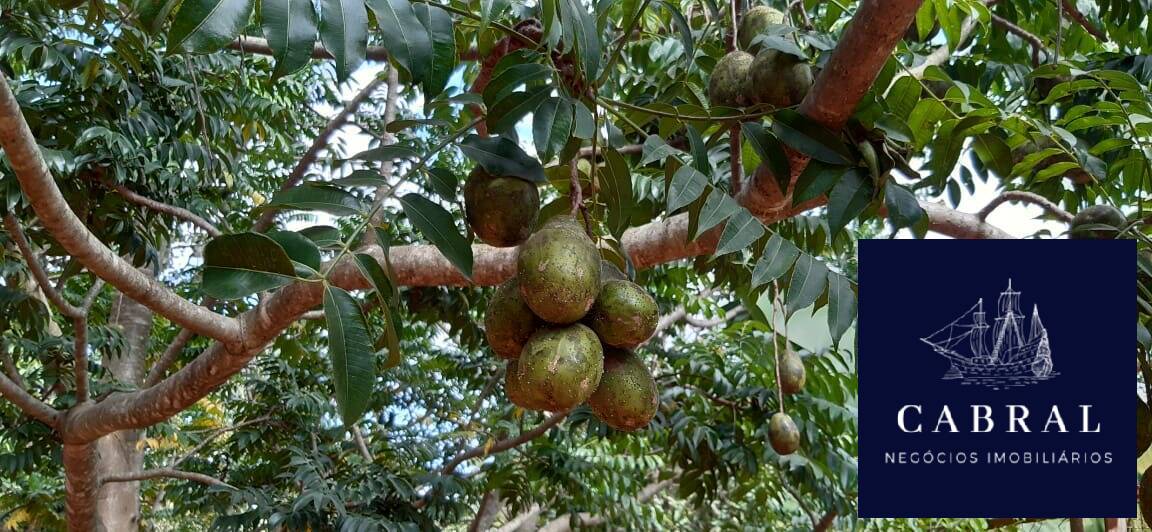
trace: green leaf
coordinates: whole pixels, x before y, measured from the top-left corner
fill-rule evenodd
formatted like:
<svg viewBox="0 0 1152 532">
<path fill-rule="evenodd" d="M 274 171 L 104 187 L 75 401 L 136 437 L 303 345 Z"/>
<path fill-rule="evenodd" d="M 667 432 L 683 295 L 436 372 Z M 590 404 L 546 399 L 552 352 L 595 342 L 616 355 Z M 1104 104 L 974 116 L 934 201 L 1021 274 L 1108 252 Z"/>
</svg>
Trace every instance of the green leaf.
<svg viewBox="0 0 1152 532">
<path fill-rule="evenodd" d="M 805 308 L 815 302 L 825 288 L 826 277 L 828 270 L 824 264 L 810 255 L 801 253 L 795 264 L 785 298 L 786 314 L 790 316 L 799 309 Z"/>
<path fill-rule="evenodd" d="M 364 62 L 367 44 L 367 13 L 363 0 L 320 0 L 321 11 L 320 36 L 325 48 L 333 55 L 338 81 L 344 81 Z"/>
<path fill-rule="evenodd" d="M 591 112 L 585 104 L 578 100 L 573 100 L 574 118 L 573 136 L 580 139 L 591 139 L 595 132 L 595 127 L 594 118 Z"/>
<path fill-rule="evenodd" d="M 674 25 L 680 37 L 681 42 L 684 48 L 684 56 L 685 60 L 688 64 L 692 64 L 695 54 L 693 33 L 688 21 L 677 6 L 672 3 L 661 0 L 656 4 L 662 7 L 669 13 L 672 24 Z"/>
<path fill-rule="evenodd" d="M 161 28 L 174 8 L 179 4 L 179 0 L 142 0 L 136 4 L 136 11 L 138 19 L 146 32 L 153 34 L 157 33 Z"/>
<path fill-rule="evenodd" d="M 344 187 L 377 187 L 389 185 L 389 181 L 378 172 L 373 170 L 362 170 L 352 171 L 348 176 L 334 180 L 330 182 L 333 185 Z"/>
<path fill-rule="evenodd" d="M 841 140 L 840 136 L 791 109 L 781 109 L 773 115 L 773 130 L 778 138 L 796 150 L 817 160 L 833 164 L 847 165 L 854 163 L 854 159 L 848 146 Z"/>
<path fill-rule="evenodd" d="M 859 168 L 852 168 L 836 184 L 829 195 L 827 218 L 830 238 L 834 237 L 850 221 L 859 216 L 872 200 L 874 189 L 872 182 Z"/>
<path fill-rule="evenodd" d="M 989 133 L 974 136 L 972 146 L 976 154 L 985 165 L 999 176 L 1007 178 L 1010 174 L 1013 165 L 1011 152 L 1004 141 L 998 137 Z"/>
<path fill-rule="evenodd" d="M 700 212 L 696 229 L 693 233 L 692 239 L 697 239 L 699 235 L 721 223 L 741 209 L 739 205 L 722 190 L 718 188 L 713 188 Z"/>
<path fill-rule="evenodd" d="M 431 58 L 423 85 L 425 98 L 431 100 L 442 93 L 447 84 L 452 72 L 456 67 L 458 58 L 452 17 L 442 8 L 432 5 L 420 3 L 414 3 L 412 7 L 416 16 L 430 34 L 432 50 Z"/>
<path fill-rule="evenodd" d="M 290 258 L 281 245 L 271 238 L 262 234 L 248 232 L 215 237 L 204 248 L 204 270 L 201 283 L 202 291 L 209 296 L 223 300 L 236 299 L 289 284 L 295 277 L 295 269 Z"/>
<path fill-rule="evenodd" d="M 703 174 L 708 175 L 712 174 L 712 167 L 708 155 L 708 151 L 704 141 L 697 129 L 689 123 L 685 128 L 691 154 L 693 158 L 693 166 Z"/>
<path fill-rule="evenodd" d="M 856 296 L 848 279 L 843 275 L 830 271 L 827 276 L 829 305 L 828 312 L 828 324 L 834 345 L 838 345 L 841 338 L 850 326 L 855 318 L 857 302 Z"/>
<path fill-rule="evenodd" d="M 311 0 L 261 0 L 260 16 L 263 33 L 272 51 L 276 64 L 273 74 L 273 79 L 292 73 L 310 63 L 317 34 L 317 17 Z"/>
<path fill-rule="evenodd" d="M 552 71 L 548 66 L 532 62 L 524 63 L 535 56 L 529 52 L 519 51 L 508 54 L 494 67 L 491 80 L 484 90 L 483 99 L 486 106 L 491 108 L 521 86 L 540 80 L 545 80 L 549 78 Z"/>
<path fill-rule="evenodd" d="M 767 165 L 781 190 L 787 190 L 791 179 L 790 164 L 782 145 L 776 137 L 761 124 L 757 122 L 746 122 L 741 125 L 742 134 L 752 147 L 763 163 Z"/>
<path fill-rule="evenodd" d="M 319 183 L 309 182 L 295 187 L 277 192 L 269 202 L 269 207 L 286 207 L 301 210 L 313 210 L 326 212 L 338 216 L 347 216 L 360 213 L 363 207 L 358 199 L 350 193 L 338 187 Z"/>
<path fill-rule="evenodd" d="M 895 229 L 906 227 L 912 227 L 926 215 L 912 191 L 890 180 L 885 184 L 885 201 L 889 219 Z"/>
<path fill-rule="evenodd" d="M 456 227 L 451 214 L 438 205 L 414 192 L 399 198 L 401 206 L 415 228 L 427 239 L 432 242 L 451 263 L 467 278 L 471 279 L 473 267 L 473 252 L 468 240 L 460 234 Z"/>
<path fill-rule="evenodd" d="M 328 331 L 329 355 L 332 366 L 335 398 L 341 418 L 345 426 L 353 426 L 367 409 L 373 390 L 375 380 L 374 351 L 368 331 L 368 327 L 360 305 L 348 292 L 336 286 L 326 286 L 323 301 L 323 305 Z"/>
<path fill-rule="evenodd" d="M 349 160 L 359 160 L 380 162 L 411 158 L 416 159 L 420 158 L 420 153 L 413 147 L 401 144 L 390 144 L 367 150 L 358 153 L 349 158 Z"/>
<path fill-rule="evenodd" d="M 752 215 L 747 209 L 740 208 L 728 221 L 721 236 L 714 256 L 720 256 L 743 249 L 750 245 L 763 235 L 765 231 L 763 224 Z"/>
<path fill-rule="evenodd" d="M 619 152 L 612 148 L 603 149 L 603 155 L 605 163 L 600 175 L 601 190 L 600 194 L 606 204 L 607 214 L 605 222 L 611 234 L 619 238 L 629 225 L 634 203 L 631 172 L 626 160 Z"/>
<path fill-rule="evenodd" d="M 668 188 L 666 212 L 671 213 L 687 205 L 695 200 L 702 194 L 707 183 L 707 177 L 691 166 L 682 166 L 673 176 Z"/>
<path fill-rule="evenodd" d="M 320 250 L 314 242 L 305 236 L 297 232 L 277 230 L 266 234 L 279 244 L 291 260 L 305 265 L 315 271 L 319 271 L 321 264 L 321 257 Z"/>
<path fill-rule="evenodd" d="M 482 167 L 490 174 L 494 176 L 513 176 L 535 183 L 543 184 L 547 181 L 540 162 L 523 151 L 516 142 L 509 138 L 496 136 L 483 138 L 475 134 L 470 134 L 461 141 L 460 147 L 464 154 Z"/>
<path fill-rule="evenodd" d="M 458 181 L 456 174 L 447 168 L 439 167 L 428 169 L 428 173 L 432 190 L 446 200 L 454 200 L 456 196 Z"/>
<path fill-rule="evenodd" d="M 387 272 L 380 265 L 373 256 L 365 253 L 354 254 L 357 267 L 360 272 L 369 282 L 379 298 L 384 315 L 384 322 L 385 332 L 383 340 L 389 353 L 385 367 L 393 367 L 401 361 L 401 353 L 397 331 L 398 325 L 395 321 L 398 315 L 396 300 L 398 296 L 397 288 Z"/>
<path fill-rule="evenodd" d="M 645 166 L 653 162 L 663 163 L 667 157 L 676 155 L 682 151 L 668 144 L 659 135 L 649 135 L 645 140 L 642 146 L 642 158 L 639 166 Z"/>
<path fill-rule="evenodd" d="M 325 248 L 342 247 L 341 234 L 338 228 L 326 225 L 319 225 L 301 229 L 299 233 L 311 240 L 318 246 Z"/>
<path fill-rule="evenodd" d="M 494 134 L 505 134 L 514 133 L 514 129 L 518 122 L 528 114 L 534 112 L 549 96 L 552 88 L 548 86 L 537 86 L 524 91 L 514 92 L 490 107 L 486 118 L 488 126 Z"/>
<path fill-rule="evenodd" d="M 368 4 L 376 16 L 384 46 L 392 58 L 409 72 L 414 82 L 422 84 L 426 80 L 433 57 L 432 42 L 430 33 L 417 17 L 409 0 L 368 0 Z"/>
<path fill-rule="evenodd" d="M 850 168 L 842 166 L 835 166 L 816 161 L 811 161 L 798 178 L 793 193 L 793 204 L 796 205 L 818 197 L 828 192 Z"/>
<path fill-rule="evenodd" d="M 920 100 L 924 89 L 919 81 L 914 76 L 902 76 L 895 81 L 889 89 L 885 97 L 885 102 L 889 110 L 897 117 L 901 119 L 906 119 Z"/>
<path fill-rule="evenodd" d="M 247 24 L 253 8 L 254 0 L 184 0 L 174 18 L 169 34 L 168 44 L 171 49 L 195 53 L 210 53 L 219 50 L 237 37 Z"/>
<path fill-rule="evenodd" d="M 541 160 L 550 161 L 564 146 L 571 136 L 574 123 L 573 106 L 566 97 L 549 97 L 536 109 L 533 119 L 533 141 Z"/>
<path fill-rule="evenodd" d="M 580 59 L 581 69 L 586 79 L 593 80 L 598 76 L 602 57 L 600 38 L 596 21 L 586 8 L 581 0 L 562 0 L 561 8 L 562 12 L 565 43 L 575 43 L 575 48 Z"/>
<path fill-rule="evenodd" d="M 750 288 L 754 288 L 773 281 L 784 275 L 792 266 L 800 254 L 800 250 L 790 241 L 777 234 L 773 234 L 766 245 L 763 253 L 753 269 Z"/>
</svg>

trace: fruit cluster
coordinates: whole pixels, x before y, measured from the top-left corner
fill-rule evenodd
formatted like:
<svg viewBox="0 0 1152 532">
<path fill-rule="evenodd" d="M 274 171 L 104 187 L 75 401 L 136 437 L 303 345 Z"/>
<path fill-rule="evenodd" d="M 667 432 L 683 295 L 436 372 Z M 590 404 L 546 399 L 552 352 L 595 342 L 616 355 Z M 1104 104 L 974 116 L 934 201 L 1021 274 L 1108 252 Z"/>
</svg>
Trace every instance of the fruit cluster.
<svg viewBox="0 0 1152 532">
<path fill-rule="evenodd" d="M 494 352 L 508 361 L 505 384 L 506 394 L 514 404 L 531 410 L 564 411 L 586 402 L 594 414 L 606 424 L 619 430 L 632 431 L 645 427 L 655 414 L 658 402 L 657 384 L 646 366 L 631 352 L 654 333 L 659 316 L 655 300 L 641 287 L 627 279 L 616 267 L 602 260 L 596 246 L 573 216 L 561 215 L 548 220 L 519 247 L 516 275 L 497 289 L 489 304 L 485 318 L 485 335 Z"/>
<path fill-rule="evenodd" d="M 735 107 L 762 104 L 767 104 L 777 107 L 786 107 L 798 104 L 805 96 L 813 84 L 812 69 L 804 59 L 775 49 L 763 49 L 757 39 L 769 26 L 784 24 L 785 16 L 782 12 L 766 6 L 758 6 L 751 9 L 743 16 L 739 30 L 740 50 L 730 52 L 719 61 L 712 72 L 709 83 L 709 98 L 712 105 Z"/>
</svg>

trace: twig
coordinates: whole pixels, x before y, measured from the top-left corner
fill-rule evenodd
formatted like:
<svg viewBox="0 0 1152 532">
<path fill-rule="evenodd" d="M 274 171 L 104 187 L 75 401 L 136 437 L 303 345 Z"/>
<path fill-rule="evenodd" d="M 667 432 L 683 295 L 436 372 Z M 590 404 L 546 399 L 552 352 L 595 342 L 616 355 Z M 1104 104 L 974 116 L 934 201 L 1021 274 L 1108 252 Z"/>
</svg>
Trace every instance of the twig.
<svg viewBox="0 0 1152 532">
<path fill-rule="evenodd" d="M 0 363 L 2 363 L 4 372 L 13 382 L 15 384 L 22 389 L 26 389 L 26 385 L 23 380 L 8 349 L 7 345 L 0 344 Z"/>
<path fill-rule="evenodd" d="M 569 193 L 570 201 L 570 209 L 571 215 L 575 216 L 579 210 L 583 203 L 583 195 L 579 177 L 578 158 L 571 160 L 570 167 L 570 189 Z"/>
<path fill-rule="evenodd" d="M 4 225 L 28 266 L 30 271 L 43 293 L 53 305 L 57 307 L 64 316 L 75 319 L 84 313 L 81 309 L 71 304 L 58 292 L 54 288 L 45 270 L 32 250 L 23 230 L 14 215 L 10 213 L 4 217 Z"/>
<path fill-rule="evenodd" d="M 542 422 L 536 427 L 515 437 L 496 442 L 491 445 L 482 445 L 463 452 L 448 461 L 441 471 L 441 475 L 451 475 L 460 464 L 470 459 L 482 456 L 486 456 L 506 451 L 512 449 L 530 441 L 542 435 L 565 419 L 571 411 L 561 411 L 554 414 Z"/>
<path fill-rule="evenodd" d="M 1051 201 L 1037 194 L 1029 192 L 1016 190 L 1018 191 L 1006 191 L 991 201 L 977 213 L 978 219 L 982 222 L 999 206 L 1005 202 L 1014 201 L 1033 204 L 1038 206 L 1061 221 L 1067 223 L 1071 223 L 1075 217 L 1067 212 Z"/>
<path fill-rule="evenodd" d="M 816 516 L 812 511 L 808 504 L 804 500 L 789 484 L 785 478 L 781 475 L 780 478 L 782 487 L 796 500 L 803 511 L 808 517 L 810 520 L 814 529 L 816 528 L 819 522 Z"/>
<path fill-rule="evenodd" d="M 244 427 L 264 422 L 273 419 L 271 415 L 256 418 L 225 427 L 216 430 L 195 446 L 173 462 L 169 467 L 162 470 L 172 470 L 188 459 L 196 454 L 210 443 L 216 438 L 225 433 L 238 430 Z"/>
<path fill-rule="evenodd" d="M 1034 68 L 1040 66 L 1041 62 L 1040 54 L 1045 48 L 1043 42 L 1040 38 L 1008 20 L 995 14 L 991 14 L 991 19 L 993 23 L 1008 32 L 1016 35 L 1030 44 L 1032 51 L 1032 65 Z"/>
<path fill-rule="evenodd" d="M 697 318 L 690 315 L 684 315 L 685 322 L 694 327 L 703 329 L 715 327 L 726 323 L 730 321 L 736 316 L 745 310 L 742 305 L 738 305 L 725 313 L 723 317 L 707 320 Z"/>
<path fill-rule="evenodd" d="M 353 425 L 351 428 L 351 432 L 358 449 L 361 455 L 367 462 L 373 462 L 373 457 L 367 446 L 364 438 L 361 432 L 357 426 Z"/>
<path fill-rule="evenodd" d="M 214 238 L 219 236 L 223 233 L 214 225 L 202 217 L 186 209 L 148 198 L 129 189 L 125 185 L 112 183 L 104 180 L 105 185 L 111 188 L 131 202 L 159 212 L 167 214 L 179 219 L 190 223 L 204 230 L 209 236 Z"/>
<path fill-rule="evenodd" d="M 128 482 L 164 478 L 172 478 L 193 481 L 209 485 L 224 487 L 235 490 L 235 487 L 217 478 L 204 474 L 165 468 L 146 470 L 134 473 L 104 476 L 100 480 L 100 484 L 116 482 Z"/>
<path fill-rule="evenodd" d="M 1079 25 L 1098 40 L 1102 42 L 1109 42 L 1107 35 L 1093 24 L 1079 11 L 1074 2 L 1067 0 L 1062 0 L 1063 11 L 1071 18 L 1076 21 Z"/>
<path fill-rule="evenodd" d="M 321 151 L 327 147 L 332 136 L 341 127 L 354 115 L 356 111 L 387 78 L 378 76 L 369 82 L 351 99 L 347 102 L 342 110 L 332 118 L 322 131 L 318 134 L 309 148 L 299 160 L 279 190 L 284 190 L 294 187 L 302 181 L 307 171 L 317 159 Z M 262 232 L 270 228 L 274 220 L 276 213 L 276 209 L 268 209 L 262 214 L 253 227 L 252 232 Z"/>
<path fill-rule="evenodd" d="M 730 130 L 730 186 L 729 194 L 733 196 L 739 193 L 742 186 L 742 160 L 741 137 L 741 127 L 735 124 Z"/>
<path fill-rule="evenodd" d="M 187 344 L 193 337 L 195 333 L 188 329 L 182 329 L 165 350 L 161 356 L 149 371 L 143 385 L 145 388 L 153 386 L 162 380 L 167 371 L 178 358 Z"/>
<path fill-rule="evenodd" d="M 908 71 L 914 78 L 919 79 L 923 78 L 925 72 L 929 67 L 943 65 L 951 56 L 951 51 L 948 44 L 946 43 L 935 49 L 926 56 L 921 64 L 911 68 Z M 973 33 L 978 24 L 976 17 L 969 17 L 962 23 L 958 41 L 957 50 L 964 44 Z"/>
<path fill-rule="evenodd" d="M 85 316 L 74 319 L 74 375 L 76 383 L 75 395 L 77 403 L 81 403 L 85 402 L 89 399 L 88 358 L 88 336 L 87 317 Z"/>
</svg>

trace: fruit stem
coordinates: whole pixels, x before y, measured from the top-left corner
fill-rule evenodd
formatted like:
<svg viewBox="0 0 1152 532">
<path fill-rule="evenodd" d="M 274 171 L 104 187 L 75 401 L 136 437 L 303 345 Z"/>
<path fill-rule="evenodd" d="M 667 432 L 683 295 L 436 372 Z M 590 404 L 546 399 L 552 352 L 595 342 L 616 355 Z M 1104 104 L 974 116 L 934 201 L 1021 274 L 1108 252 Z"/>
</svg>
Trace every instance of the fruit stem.
<svg viewBox="0 0 1152 532">
<path fill-rule="evenodd" d="M 773 334 L 773 354 L 775 362 L 775 372 L 779 411 L 786 414 L 782 389 L 782 382 L 780 370 L 780 350 L 777 342 L 779 335 L 777 330 L 776 319 L 777 311 L 780 293 L 777 283 L 773 280 L 773 291 L 774 289 L 772 315 L 771 315 Z M 784 338 L 786 348 L 787 336 L 786 328 L 787 324 L 787 315 L 785 315 Z"/>
</svg>

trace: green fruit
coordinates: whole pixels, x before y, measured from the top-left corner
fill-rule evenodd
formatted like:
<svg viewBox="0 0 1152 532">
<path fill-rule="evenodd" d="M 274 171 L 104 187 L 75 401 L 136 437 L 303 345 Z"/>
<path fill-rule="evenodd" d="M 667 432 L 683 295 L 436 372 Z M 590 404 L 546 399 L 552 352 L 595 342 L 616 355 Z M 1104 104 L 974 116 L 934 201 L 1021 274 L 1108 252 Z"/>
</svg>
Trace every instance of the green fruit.
<svg viewBox="0 0 1152 532">
<path fill-rule="evenodd" d="M 489 344 L 497 355 L 506 359 L 514 359 L 518 358 L 524 345 L 540 324 L 538 319 L 528 306 L 522 300 L 517 279 L 514 277 L 498 287 L 489 302 L 484 320 L 485 332 Z"/>
<path fill-rule="evenodd" d="M 578 234 L 586 235 L 585 228 L 578 219 L 574 216 L 566 214 L 559 214 L 550 218 L 541 225 L 540 230 L 547 229 L 561 229 L 570 230 Z"/>
<path fill-rule="evenodd" d="M 594 332 L 583 324 L 574 324 L 566 327 L 547 328 L 539 330 L 530 338 L 517 362 L 516 377 L 523 387 L 525 402 L 550 411 L 563 411 L 583 403 L 594 391 L 599 384 L 604 367 L 603 349 Z"/>
<path fill-rule="evenodd" d="M 601 260 L 601 282 L 603 283 L 612 280 L 628 280 L 628 277 L 613 263 L 606 260 Z"/>
<path fill-rule="evenodd" d="M 709 82 L 709 99 L 712 105 L 718 106 L 741 107 L 753 103 L 747 98 L 751 91 L 749 72 L 755 58 L 749 52 L 735 51 L 727 54 L 717 63 L 711 74 Z"/>
<path fill-rule="evenodd" d="M 528 238 L 537 220 L 540 204 L 537 186 L 530 182 L 514 177 L 504 177 L 492 176 L 478 166 L 470 174 L 464 186 L 465 210 L 467 222 L 477 236 L 487 244 L 497 247 L 508 247 L 516 245 Z"/>
<path fill-rule="evenodd" d="M 1142 456 L 1152 443 L 1152 411 L 1147 404 L 1138 395 L 1137 402 L 1137 457 Z"/>
<path fill-rule="evenodd" d="M 1138 503 L 1141 515 L 1148 526 L 1152 527 L 1152 466 L 1145 470 L 1140 479 Z"/>
<path fill-rule="evenodd" d="M 571 323 L 580 320 L 590 309 L 600 289 L 601 259 L 594 243 L 584 233 L 578 233 L 567 228 L 554 226 L 543 228 L 531 236 L 520 248 L 517 262 L 519 283 L 523 299 L 536 315 L 548 322 L 559 324 Z"/>
<path fill-rule="evenodd" d="M 523 382 L 519 377 L 517 360 L 510 360 L 506 368 L 505 379 L 504 383 L 506 396 L 515 405 L 528 410 L 540 410 L 544 408 L 540 405 L 535 403 L 530 399 L 530 395 Z"/>
<path fill-rule="evenodd" d="M 656 302 L 642 287 L 630 281 L 624 280 L 611 280 L 604 283 L 590 312 L 588 321 L 592 328 L 606 345 L 628 349 L 634 348 L 648 339 L 654 333 L 659 317 Z"/>
<path fill-rule="evenodd" d="M 781 455 L 788 455 L 793 453 L 799 448 L 800 440 L 800 435 L 797 427 L 791 417 L 784 413 L 778 412 L 771 417 L 769 424 L 769 436 L 770 444 L 777 453 Z"/>
<path fill-rule="evenodd" d="M 603 422 L 614 429 L 630 432 L 646 427 L 656 413 L 658 402 L 658 390 L 656 381 L 640 359 L 630 352 L 622 349 L 608 348 L 605 352 L 603 375 L 595 392 L 588 398 L 587 402 L 593 413 Z"/>
<path fill-rule="evenodd" d="M 1072 221 L 1069 233 L 1069 239 L 1113 239 L 1117 236 L 1117 232 L 1104 229 L 1083 229 L 1079 227 L 1091 224 L 1101 224 L 1119 229 L 1126 225 L 1127 221 L 1121 211 L 1109 205 L 1094 205 L 1084 209 L 1077 214 Z"/>
<path fill-rule="evenodd" d="M 783 393 L 788 394 L 794 394 L 802 391 L 806 378 L 805 368 L 799 355 L 790 349 L 788 349 L 782 358 L 780 364 L 780 383 Z"/>
<path fill-rule="evenodd" d="M 803 59 L 775 50 L 767 50 L 755 58 L 750 71 L 750 91 L 748 95 L 752 103 L 772 105 L 776 107 L 789 107 L 800 103 L 807 94 L 813 83 L 812 69 Z"/>
<path fill-rule="evenodd" d="M 783 12 L 767 6 L 756 6 L 747 11 L 743 16 L 740 23 L 738 35 L 740 48 L 754 53 L 753 46 L 753 41 L 771 25 L 777 25 L 786 24 L 786 17 Z"/>
</svg>

